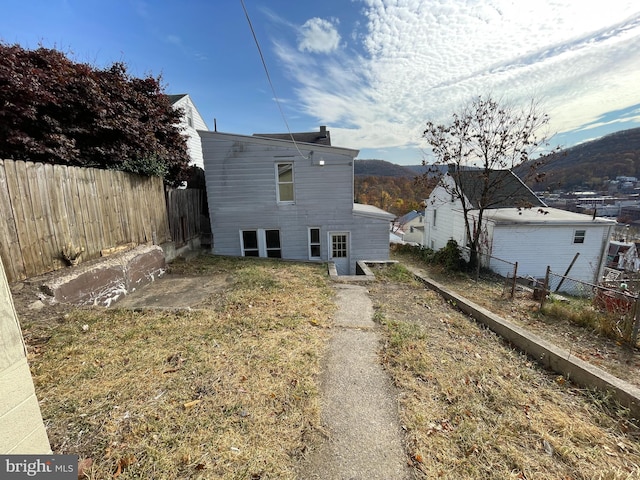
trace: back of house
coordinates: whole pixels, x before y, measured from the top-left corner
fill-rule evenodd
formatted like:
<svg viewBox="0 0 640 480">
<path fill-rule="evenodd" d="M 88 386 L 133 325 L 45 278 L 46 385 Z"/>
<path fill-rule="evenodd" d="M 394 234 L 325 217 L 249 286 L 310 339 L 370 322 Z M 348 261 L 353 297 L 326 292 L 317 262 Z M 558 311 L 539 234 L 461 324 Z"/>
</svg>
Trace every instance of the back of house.
<svg viewBox="0 0 640 480">
<path fill-rule="evenodd" d="M 359 151 L 317 143 L 296 142 L 290 139 L 240 135 L 203 131 L 200 134 L 203 148 L 208 200 L 213 238 L 213 253 L 222 255 L 266 257 L 336 263 L 339 274 L 353 274 L 357 260 L 386 260 L 389 254 L 389 223 L 394 216 L 374 207 L 353 204 L 353 160 Z"/>
</svg>

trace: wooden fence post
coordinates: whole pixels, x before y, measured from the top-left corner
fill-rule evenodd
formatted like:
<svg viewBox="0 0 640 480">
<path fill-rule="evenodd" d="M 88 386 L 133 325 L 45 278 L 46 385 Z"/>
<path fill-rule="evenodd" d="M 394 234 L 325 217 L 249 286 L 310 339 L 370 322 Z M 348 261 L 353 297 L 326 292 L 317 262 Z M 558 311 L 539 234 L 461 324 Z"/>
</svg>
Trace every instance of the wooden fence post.
<svg viewBox="0 0 640 480">
<path fill-rule="evenodd" d="M 543 308 L 547 293 L 548 292 L 550 291 L 549 288 L 550 266 L 547 266 L 547 267 L 543 289 L 540 301 L 540 311 Z"/>
<path fill-rule="evenodd" d="M 515 295 L 516 284 L 517 282 L 517 278 L 518 262 L 515 262 L 513 274 L 513 280 L 511 290 L 511 299 L 513 299 Z"/>
</svg>

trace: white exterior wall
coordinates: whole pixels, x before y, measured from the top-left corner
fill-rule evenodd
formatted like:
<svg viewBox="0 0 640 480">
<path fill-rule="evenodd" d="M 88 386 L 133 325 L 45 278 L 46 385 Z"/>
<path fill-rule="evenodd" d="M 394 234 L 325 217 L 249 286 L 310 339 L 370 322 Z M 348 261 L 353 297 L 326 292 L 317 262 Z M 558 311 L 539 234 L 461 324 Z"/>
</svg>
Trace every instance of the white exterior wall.
<svg viewBox="0 0 640 480">
<path fill-rule="evenodd" d="M 8 285 L 4 267 L 0 261 L 0 454 L 46 454 L 51 452 L 47 435 L 36 396 L 27 360 L 26 349 Z"/>
<path fill-rule="evenodd" d="M 602 257 L 608 241 L 611 225 L 599 224 L 594 226 L 574 225 L 555 225 L 535 226 L 519 225 L 505 226 L 495 225 L 493 230 L 492 255 L 500 259 L 518 263 L 518 276 L 529 276 L 544 279 L 548 265 L 555 274 L 564 274 L 576 254 L 581 253 L 567 276 L 575 279 L 591 283 L 597 282 L 604 260 Z M 584 244 L 573 243 L 575 230 L 586 230 Z M 492 270 L 505 275 L 505 265 L 500 262 L 492 262 Z"/>
<path fill-rule="evenodd" d="M 405 233 L 403 239 L 406 242 L 411 242 L 421 244 L 423 244 L 424 238 L 424 229 L 425 225 L 424 220 L 424 216 L 420 215 L 404 225 L 402 227 Z M 413 232 L 410 231 L 413 226 Z"/>
<path fill-rule="evenodd" d="M 204 154 L 207 192 L 213 239 L 213 253 L 234 256 L 242 255 L 240 230 L 275 229 L 280 231 L 282 258 L 309 261 L 309 228 L 320 228 L 321 262 L 329 259 L 329 233 L 334 232 L 345 232 L 350 234 L 350 269 L 354 273 L 356 260 L 387 260 L 389 253 L 389 222 L 394 216 L 373 217 L 353 213 L 353 160 L 358 151 L 312 144 L 297 144 L 299 150 L 289 141 L 227 134 L 216 132 L 200 132 Z M 294 190 L 295 203 L 277 203 L 276 163 L 293 162 Z"/>
<path fill-rule="evenodd" d="M 614 222 L 607 222 L 600 219 L 593 221 L 589 216 L 556 210 L 548 216 L 543 212 L 539 214 L 537 209 L 523 210 L 520 216 L 514 207 L 510 221 L 492 219 L 496 211 L 486 209 L 483 224 L 483 237 L 480 249 L 502 260 L 514 263 L 518 261 L 518 276 L 545 277 L 547 265 L 555 273 L 564 274 L 574 257 L 579 251 L 579 256 L 569 273 L 569 277 L 588 282 L 596 282 L 604 265 L 607 245 Z M 425 221 L 425 246 L 437 251 L 445 246 L 449 239 L 454 239 L 460 247 L 466 246 L 466 236 L 463 213 L 460 200 L 451 201 L 451 195 L 440 185 L 434 189 L 427 202 Z M 504 275 L 512 271 L 510 266 L 494 259 L 489 267 L 496 272 Z M 586 230 L 584 244 L 573 244 L 575 230 Z M 433 210 L 437 210 L 435 227 L 433 223 Z M 477 215 L 477 211 L 472 211 L 469 215 Z M 545 207 L 546 211 L 553 210 Z"/>
<path fill-rule="evenodd" d="M 425 210 L 425 247 L 430 248 L 436 251 L 444 248 L 449 240 L 454 239 L 461 248 L 466 244 L 466 237 L 464 221 L 460 201 L 456 199 L 452 202 L 451 195 L 441 186 L 436 187 L 427 201 L 427 206 Z M 434 211 L 436 211 L 436 218 L 434 226 Z"/>
<path fill-rule="evenodd" d="M 179 126 L 183 128 L 182 132 L 187 138 L 187 142 L 188 152 L 191 159 L 190 164 L 198 167 L 204 169 L 203 155 L 201 141 L 197 130 L 208 130 L 208 127 L 195 106 L 189 95 L 185 95 L 173 104 L 175 108 L 181 108 L 183 111 L 183 116 Z M 188 118 L 190 112 L 193 125 L 189 125 Z"/>
</svg>

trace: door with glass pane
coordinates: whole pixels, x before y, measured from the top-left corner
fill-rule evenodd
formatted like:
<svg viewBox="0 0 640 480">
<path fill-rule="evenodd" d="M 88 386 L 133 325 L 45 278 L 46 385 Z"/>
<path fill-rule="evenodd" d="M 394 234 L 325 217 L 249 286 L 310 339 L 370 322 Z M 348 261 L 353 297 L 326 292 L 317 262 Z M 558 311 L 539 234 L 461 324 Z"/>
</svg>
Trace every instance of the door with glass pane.
<svg viewBox="0 0 640 480">
<path fill-rule="evenodd" d="M 338 275 L 350 275 L 349 248 L 349 232 L 336 232 L 330 234 L 330 249 L 329 261 L 334 262 Z"/>
</svg>

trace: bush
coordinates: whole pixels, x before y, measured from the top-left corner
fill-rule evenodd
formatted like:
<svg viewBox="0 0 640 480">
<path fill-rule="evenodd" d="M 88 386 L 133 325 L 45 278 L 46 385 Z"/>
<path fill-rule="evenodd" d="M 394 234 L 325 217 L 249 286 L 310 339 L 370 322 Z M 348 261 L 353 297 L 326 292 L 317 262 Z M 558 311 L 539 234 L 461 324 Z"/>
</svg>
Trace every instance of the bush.
<svg viewBox="0 0 640 480">
<path fill-rule="evenodd" d="M 467 270 L 467 263 L 463 258 L 459 246 L 455 240 L 449 240 L 445 247 L 437 251 L 431 249 L 426 247 L 406 245 L 398 245 L 394 247 L 395 251 L 401 254 L 407 254 L 419 260 L 431 265 L 437 265 L 442 266 L 447 272 L 459 272 Z"/>
</svg>

